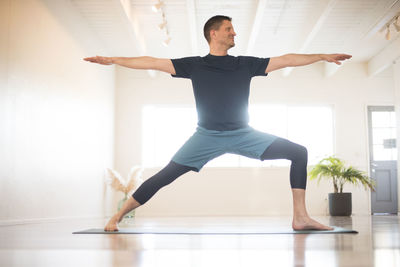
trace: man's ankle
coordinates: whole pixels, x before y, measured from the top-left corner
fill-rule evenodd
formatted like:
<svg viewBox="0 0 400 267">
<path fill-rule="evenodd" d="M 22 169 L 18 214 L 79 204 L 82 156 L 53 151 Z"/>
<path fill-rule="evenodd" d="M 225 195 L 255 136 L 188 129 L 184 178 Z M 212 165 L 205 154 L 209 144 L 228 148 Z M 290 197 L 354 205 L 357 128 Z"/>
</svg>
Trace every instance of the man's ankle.
<svg viewBox="0 0 400 267">
<path fill-rule="evenodd" d="M 120 222 L 122 218 L 122 216 L 118 213 L 116 213 L 116 215 L 115 213 L 111 219 L 115 221 Z"/>
<path fill-rule="evenodd" d="M 293 217 L 296 218 L 302 218 L 309 217 L 308 213 L 306 212 L 294 212 L 294 213 Z"/>
</svg>

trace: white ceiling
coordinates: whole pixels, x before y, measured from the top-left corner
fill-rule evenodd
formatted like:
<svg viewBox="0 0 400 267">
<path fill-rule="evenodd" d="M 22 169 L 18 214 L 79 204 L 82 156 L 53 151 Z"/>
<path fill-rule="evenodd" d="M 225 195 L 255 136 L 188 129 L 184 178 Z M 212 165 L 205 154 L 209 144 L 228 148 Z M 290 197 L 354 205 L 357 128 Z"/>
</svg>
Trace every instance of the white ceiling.
<svg viewBox="0 0 400 267">
<path fill-rule="evenodd" d="M 377 73 L 400 57 L 400 34 L 391 27 L 391 40 L 385 40 L 385 31 L 380 31 L 390 19 L 400 12 L 400 0 L 253 0 L 164 0 L 163 10 L 168 24 L 168 30 L 172 39 L 167 48 L 161 42 L 166 39 L 166 33 L 157 27 L 162 21 L 162 12 L 154 13 L 151 8 L 158 0 L 70 0 L 101 39 L 112 56 L 149 56 L 171 58 L 195 55 L 207 55 L 208 45 L 203 35 L 203 24 L 211 17 L 218 14 L 230 16 L 237 35 L 235 39 L 236 46 L 228 52 L 232 55 L 250 55 L 264 57 L 277 56 L 288 53 L 347 53 L 353 55 L 352 62 L 367 62 L 371 74 Z"/>
</svg>

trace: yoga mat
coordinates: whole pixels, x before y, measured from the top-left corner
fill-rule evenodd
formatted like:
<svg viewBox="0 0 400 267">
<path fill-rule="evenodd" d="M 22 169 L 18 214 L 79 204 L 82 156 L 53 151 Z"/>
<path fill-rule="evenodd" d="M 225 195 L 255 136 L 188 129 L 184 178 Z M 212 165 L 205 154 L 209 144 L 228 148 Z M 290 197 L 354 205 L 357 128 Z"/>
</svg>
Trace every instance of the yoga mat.
<svg viewBox="0 0 400 267">
<path fill-rule="evenodd" d="M 200 234 L 207 235 L 254 235 L 277 234 L 328 234 L 351 233 L 358 233 L 358 231 L 346 229 L 339 227 L 333 227 L 335 230 L 307 230 L 295 231 L 291 229 L 279 228 L 274 229 L 274 228 L 246 227 L 217 227 L 219 228 L 211 227 L 176 227 L 158 226 L 156 227 L 144 227 L 124 228 L 120 228 L 119 231 L 107 232 L 100 228 L 90 229 L 74 232 L 72 234 L 175 234 L 196 235 Z"/>
</svg>

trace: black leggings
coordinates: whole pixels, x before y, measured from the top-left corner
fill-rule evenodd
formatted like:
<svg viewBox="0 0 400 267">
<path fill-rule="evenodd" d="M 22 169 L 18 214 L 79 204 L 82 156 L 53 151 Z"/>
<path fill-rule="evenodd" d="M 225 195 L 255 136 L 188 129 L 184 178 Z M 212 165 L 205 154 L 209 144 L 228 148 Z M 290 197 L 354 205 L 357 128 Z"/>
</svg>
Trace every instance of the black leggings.
<svg viewBox="0 0 400 267">
<path fill-rule="evenodd" d="M 290 172 L 290 183 L 292 188 L 297 188 L 306 189 L 307 164 L 307 149 L 303 146 L 291 142 L 282 138 L 278 138 L 265 150 L 261 157 L 261 160 L 276 159 L 287 159 L 292 161 Z M 180 176 L 192 170 L 195 170 L 195 168 L 178 164 L 172 161 L 170 161 L 168 165 L 155 175 L 145 181 L 132 195 L 134 199 L 142 205 L 148 201 L 155 193 L 163 187 L 171 183 Z"/>
<path fill-rule="evenodd" d="M 186 166 L 170 161 L 168 165 L 156 174 L 150 178 L 145 181 L 132 195 L 134 199 L 142 205 L 148 201 L 158 190 L 167 185 L 173 182 L 175 179 L 191 170 L 195 170 L 195 168 Z"/>
<path fill-rule="evenodd" d="M 280 159 L 284 159 L 291 160 L 290 176 L 290 180 L 291 188 L 295 188 L 306 189 L 307 175 L 307 168 L 308 154 L 307 149 L 303 146 L 299 145 L 288 140 L 282 138 L 278 138 L 265 150 L 261 157 L 261 160 Z"/>
</svg>

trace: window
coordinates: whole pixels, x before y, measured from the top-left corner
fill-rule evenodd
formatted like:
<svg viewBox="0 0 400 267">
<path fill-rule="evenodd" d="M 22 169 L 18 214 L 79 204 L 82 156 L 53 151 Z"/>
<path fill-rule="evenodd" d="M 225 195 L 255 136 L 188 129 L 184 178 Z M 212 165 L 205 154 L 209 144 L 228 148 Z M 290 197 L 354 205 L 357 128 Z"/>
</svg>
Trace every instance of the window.
<svg viewBox="0 0 400 267">
<path fill-rule="evenodd" d="M 309 164 L 314 164 L 324 157 L 333 154 L 334 141 L 333 134 L 333 114 L 331 106 L 297 106 L 275 105 L 252 105 L 249 107 L 250 119 L 250 125 L 254 128 L 258 130 L 270 133 L 307 147 L 309 156 Z M 143 142 L 142 155 L 144 167 L 158 167 L 165 166 L 170 160 L 175 153 L 195 131 L 197 124 L 197 116 L 195 108 L 191 106 L 172 106 L 150 105 L 143 108 Z M 271 160 L 261 161 L 231 154 L 226 154 L 209 162 L 205 167 L 250 167 L 289 166 L 291 161 L 285 160 Z"/>
</svg>

